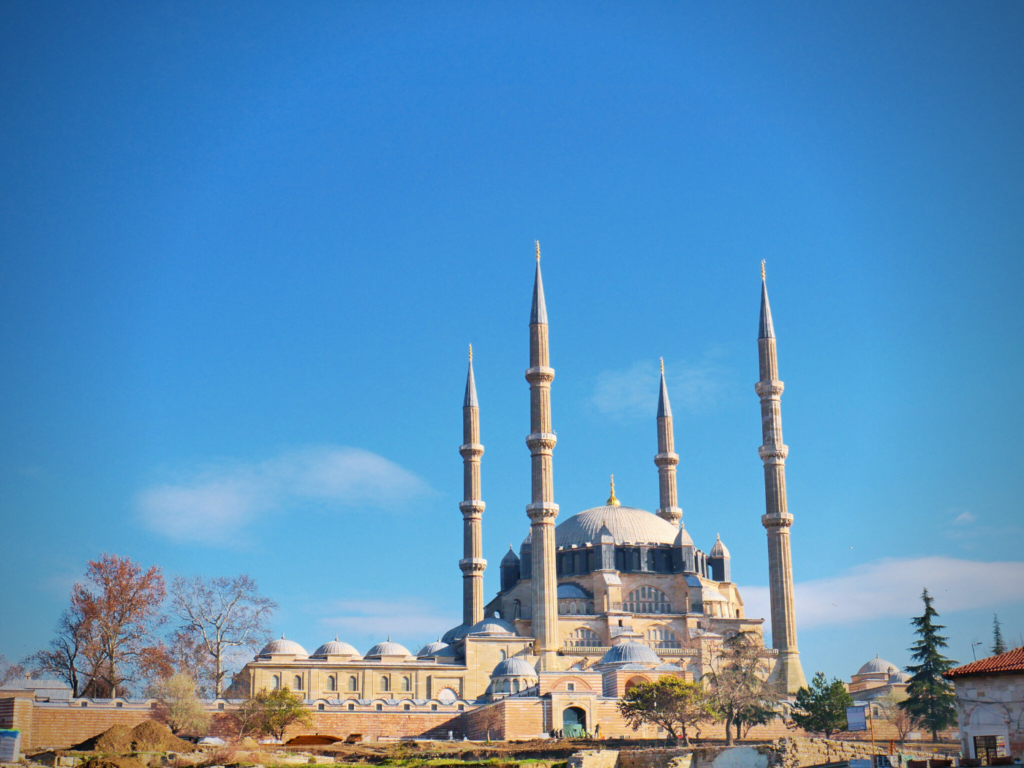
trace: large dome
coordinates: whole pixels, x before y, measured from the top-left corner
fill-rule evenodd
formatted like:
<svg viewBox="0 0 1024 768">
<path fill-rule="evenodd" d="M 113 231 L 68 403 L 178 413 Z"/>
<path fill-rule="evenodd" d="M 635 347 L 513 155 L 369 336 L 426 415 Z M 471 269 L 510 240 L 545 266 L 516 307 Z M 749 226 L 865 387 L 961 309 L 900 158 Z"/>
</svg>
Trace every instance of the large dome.
<svg viewBox="0 0 1024 768">
<path fill-rule="evenodd" d="M 337 637 L 332 641 L 325 643 L 315 650 L 311 658 L 316 659 L 322 659 L 328 656 L 344 656 L 359 657 L 358 651 L 351 645 L 343 641 L 339 641 Z"/>
<path fill-rule="evenodd" d="M 557 547 L 583 546 L 589 542 L 596 544 L 602 525 L 607 526 L 617 544 L 636 543 L 673 544 L 678 533 L 678 527 L 651 513 L 641 509 L 622 506 L 602 506 L 583 511 L 565 520 L 556 526 L 555 534 Z"/>
<path fill-rule="evenodd" d="M 259 658 L 268 658 L 274 655 L 293 655 L 299 658 L 308 658 L 308 654 L 302 646 L 295 641 L 287 640 L 282 635 L 282 638 L 273 640 L 266 645 L 259 653 Z"/>
<path fill-rule="evenodd" d="M 863 665 L 858 671 L 857 675 L 872 674 L 884 674 L 888 676 L 900 670 L 895 665 L 877 656 Z"/>
</svg>

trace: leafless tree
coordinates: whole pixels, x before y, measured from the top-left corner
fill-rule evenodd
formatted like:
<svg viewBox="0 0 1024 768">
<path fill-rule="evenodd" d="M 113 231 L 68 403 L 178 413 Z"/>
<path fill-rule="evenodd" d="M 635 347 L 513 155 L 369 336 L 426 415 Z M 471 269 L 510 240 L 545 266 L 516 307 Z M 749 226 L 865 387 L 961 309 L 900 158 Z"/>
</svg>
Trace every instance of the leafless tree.
<svg viewBox="0 0 1024 768">
<path fill-rule="evenodd" d="M 256 648 L 269 640 L 270 632 L 267 622 L 278 604 L 261 594 L 254 579 L 244 574 L 233 578 L 223 577 L 207 579 L 197 576 L 189 578 L 175 577 L 171 588 L 172 604 L 171 610 L 181 622 L 179 632 L 192 637 L 196 645 L 207 653 L 213 662 L 212 682 L 214 695 L 220 697 L 226 673 L 225 664 L 228 653 L 233 649 L 249 647 Z"/>
<path fill-rule="evenodd" d="M 26 672 L 25 668 L 20 664 L 13 664 L 7 661 L 6 657 L 0 653 L 0 688 L 7 685 L 15 680 L 24 676 Z"/>
</svg>

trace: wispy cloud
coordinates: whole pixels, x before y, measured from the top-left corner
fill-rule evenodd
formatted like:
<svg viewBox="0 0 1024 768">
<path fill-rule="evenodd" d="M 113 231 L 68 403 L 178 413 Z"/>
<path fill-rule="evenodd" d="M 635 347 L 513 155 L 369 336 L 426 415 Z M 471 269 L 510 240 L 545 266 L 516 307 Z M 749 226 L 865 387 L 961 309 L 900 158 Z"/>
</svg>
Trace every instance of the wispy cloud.
<svg viewBox="0 0 1024 768">
<path fill-rule="evenodd" d="M 137 494 L 136 507 L 140 519 L 150 528 L 177 541 L 194 541 L 216 545 L 243 530 L 246 525 L 263 515 L 270 514 L 296 502 L 316 502 L 345 507 L 395 507 L 433 491 L 424 481 L 404 468 L 372 452 L 351 447 L 317 446 L 295 451 L 258 463 L 224 462 L 197 470 L 177 482 L 155 485 Z"/>
<path fill-rule="evenodd" d="M 927 588 L 936 599 L 938 610 L 943 613 L 1024 602 L 1024 592 L 1019 588 L 1024 582 L 1024 562 L 982 562 L 937 556 L 933 557 L 884 559 L 857 566 L 838 576 L 795 584 L 798 625 L 802 627 L 829 625 L 845 625 L 892 616 L 908 617 L 920 613 L 922 588 Z M 770 613 L 768 588 L 761 586 L 741 587 L 747 616 L 767 618 Z"/>
<path fill-rule="evenodd" d="M 656 410 L 659 381 L 659 365 L 654 361 L 639 361 L 626 369 L 608 370 L 599 374 L 590 402 L 600 413 L 621 418 L 637 418 L 650 417 Z M 723 394 L 725 369 L 717 362 L 717 355 L 710 354 L 696 362 L 680 361 L 666 363 L 666 381 L 673 410 L 683 409 L 695 413 L 704 411 L 716 404 Z"/>
<path fill-rule="evenodd" d="M 975 522 L 977 519 L 976 515 L 969 510 L 965 510 L 958 515 L 953 521 L 953 525 L 961 526 Z"/>
<path fill-rule="evenodd" d="M 408 601 L 386 602 L 371 600 L 346 600 L 334 602 L 329 609 L 334 615 L 321 619 L 324 625 L 336 631 L 340 638 L 344 635 L 359 635 L 381 639 L 400 632 L 403 636 L 433 639 L 459 623 L 458 618 L 439 616 L 435 610 L 420 603 Z M 418 648 L 409 648 L 414 654 Z"/>
</svg>

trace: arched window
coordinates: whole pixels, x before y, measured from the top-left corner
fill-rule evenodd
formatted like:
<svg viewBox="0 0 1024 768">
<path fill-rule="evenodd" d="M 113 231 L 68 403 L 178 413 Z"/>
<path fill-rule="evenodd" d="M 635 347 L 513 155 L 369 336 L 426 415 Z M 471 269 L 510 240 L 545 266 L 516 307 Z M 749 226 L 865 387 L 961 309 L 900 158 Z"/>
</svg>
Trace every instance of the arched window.
<svg viewBox="0 0 1024 768">
<path fill-rule="evenodd" d="M 657 649 L 677 649 L 683 647 L 678 637 L 667 627 L 662 626 L 658 627 L 649 628 L 646 633 L 647 644 L 651 647 Z"/>
<path fill-rule="evenodd" d="M 332 675 L 327 678 L 327 689 L 329 692 L 333 692 L 337 691 L 337 680 L 335 676 Z"/>
<path fill-rule="evenodd" d="M 509 680 L 504 680 L 502 687 L 502 693 L 511 693 L 511 684 Z"/>
<path fill-rule="evenodd" d="M 521 618 L 521 603 L 519 599 L 515 599 L 513 603 L 513 620 Z"/>
<path fill-rule="evenodd" d="M 380 685 L 380 690 L 384 692 L 390 691 L 389 678 L 385 676 L 381 678 Z"/>
<path fill-rule="evenodd" d="M 512 693 L 516 694 L 520 692 L 520 684 L 519 680 L 514 680 L 513 683 L 513 688 Z"/>
<path fill-rule="evenodd" d="M 564 642 L 564 646 L 575 647 L 601 647 L 602 643 L 601 639 L 594 631 L 587 627 L 582 627 L 575 630 L 570 638 L 567 638 Z"/>
<path fill-rule="evenodd" d="M 348 683 L 348 691 L 358 691 L 358 682 L 356 676 L 350 676 Z"/>
<path fill-rule="evenodd" d="M 575 602 L 571 602 L 569 606 L 569 613 L 573 615 L 577 614 L 577 605 Z"/>
<path fill-rule="evenodd" d="M 273 690 L 279 690 L 281 686 L 281 679 L 279 675 L 274 675 L 272 679 L 272 686 Z"/>
<path fill-rule="evenodd" d="M 624 610 L 630 613 L 641 614 L 667 614 L 672 612 L 669 599 L 662 591 L 650 586 L 643 586 L 630 592 L 623 606 Z"/>
<path fill-rule="evenodd" d="M 499 653 L 500 661 L 504 661 L 507 659 L 507 655 L 506 651 L 502 649 L 503 650 L 499 650 Z"/>
<path fill-rule="evenodd" d="M 407 692 L 411 691 L 411 678 L 407 676 L 402 678 L 402 688 L 403 692 Z"/>
<path fill-rule="evenodd" d="M 298 691 L 303 689 L 303 681 L 301 676 L 297 675 L 293 679 L 293 684 L 294 690 Z"/>
</svg>

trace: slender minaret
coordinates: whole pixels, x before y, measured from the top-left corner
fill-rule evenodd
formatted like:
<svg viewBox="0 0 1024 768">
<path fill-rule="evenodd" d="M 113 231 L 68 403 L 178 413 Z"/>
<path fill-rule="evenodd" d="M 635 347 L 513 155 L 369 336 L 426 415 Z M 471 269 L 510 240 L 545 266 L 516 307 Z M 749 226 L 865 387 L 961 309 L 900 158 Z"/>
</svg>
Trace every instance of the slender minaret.
<svg viewBox="0 0 1024 768">
<path fill-rule="evenodd" d="M 463 410 L 464 443 L 459 449 L 464 461 L 464 501 L 460 503 L 464 524 L 464 557 L 458 562 L 463 574 L 463 624 L 471 626 L 483 620 L 483 576 L 487 563 L 482 557 L 482 542 L 481 519 L 486 505 L 481 499 L 480 463 L 485 447 L 480 443 L 479 422 L 479 410 L 472 361 L 472 345 L 469 349 L 469 364 Z"/>
<path fill-rule="evenodd" d="M 758 450 L 764 466 L 766 509 L 762 522 L 767 531 L 772 635 L 772 645 L 780 653 L 776 674 L 788 693 L 795 693 L 806 684 L 797 646 L 794 594 L 789 529 L 794 519 L 787 509 L 785 474 L 785 461 L 789 448 L 783 444 L 781 417 L 781 395 L 785 386 L 778 378 L 775 337 L 766 287 L 764 265 L 762 260 L 762 287 L 758 343 L 760 380 L 755 386 L 761 405 L 763 444 Z"/>
<path fill-rule="evenodd" d="M 658 516 L 673 524 L 682 526 L 682 509 L 678 506 L 676 468 L 680 459 L 674 451 L 674 437 L 672 415 L 664 374 L 664 362 L 661 358 L 661 377 L 657 416 L 658 448 L 654 461 L 658 468 L 659 478 L 660 508 L 656 511 Z"/>
<path fill-rule="evenodd" d="M 532 585 L 533 591 L 532 630 L 535 641 L 534 651 L 539 658 L 536 667 L 540 671 L 558 668 L 557 659 L 558 640 L 557 585 L 555 558 L 555 521 L 559 509 L 553 498 L 553 470 L 552 455 L 557 439 L 552 430 L 550 388 L 555 372 L 549 365 L 548 326 L 540 266 L 540 245 L 536 243 L 537 262 L 530 323 L 530 365 L 525 374 L 530 386 L 531 408 L 531 430 L 526 441 L 531 453 L 532 503 L 527 506 L 527 513 L 531 521 L 532 547 Z"/>
</svg>

